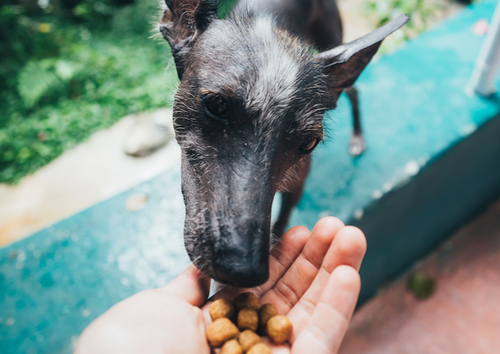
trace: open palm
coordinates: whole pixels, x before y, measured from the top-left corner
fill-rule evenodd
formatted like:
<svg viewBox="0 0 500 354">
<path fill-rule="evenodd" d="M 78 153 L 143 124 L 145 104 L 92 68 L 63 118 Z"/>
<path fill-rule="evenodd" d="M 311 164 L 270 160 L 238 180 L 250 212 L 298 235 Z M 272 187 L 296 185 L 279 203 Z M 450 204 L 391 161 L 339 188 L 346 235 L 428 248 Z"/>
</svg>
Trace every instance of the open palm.
<svg viewBox="0 0 500 354">
<path fill-rule="evenodd" d="M 306 228 L 298 226 L 289 230 L 271 252 L 270 267 L 270 279 L 262 286 L 250 289 L 226 287 L 209 300 L 220 298 L 233 298 L 242 292 L 253 291 L 259 299 L 260 304 L 271 303 L 275 305 L 279 313 L 285 315 L 292 321 L 294 328 L 289 344 L 277 346 L 268 342 L 274 353 L 318 354 L 325 353 L 337 353 L 355 307 L 360 288 L 359 268 L 366 249 L 365 237 L 359 229 L 345 226 L 337 218 L 329 217 L 319 221 L 311 233 Z M 82 335 L 75 353 L 172 353 L 211 353 L 205 338 L 205 329 L 211 322 L 208 310 L 211 301 L 207 301 L 210 281 L 191 265 L 188 269 L 168 285 L 160 289 L 142 292 L 117 304 L 88 327 Z"/>
</svg>

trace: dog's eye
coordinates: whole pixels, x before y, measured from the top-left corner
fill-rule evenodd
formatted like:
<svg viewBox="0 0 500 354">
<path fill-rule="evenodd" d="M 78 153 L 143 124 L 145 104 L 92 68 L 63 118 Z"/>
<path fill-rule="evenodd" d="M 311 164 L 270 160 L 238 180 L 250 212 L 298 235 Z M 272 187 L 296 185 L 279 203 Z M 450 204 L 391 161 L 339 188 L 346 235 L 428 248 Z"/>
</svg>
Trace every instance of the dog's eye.
<svg viewBox="0 0 500 354">
<path fill-rule="evenodd" d="M 299 148 L 299 150 L 303 153 L 308 154 L 312 152 L 318 144 L 319 143 L 319 139 L 318 138 L 308 137 L 308 139 L 307 137 Z"/>
<path fill-rule="evenodd" d="M 228 104 L 224 98 L 218 95 L 205 95 L 203 101 L 204 105 L 209 114 L 214 118 L 219 119 L 227 119 L 229 111 L 228 108 Z"/>
</svg>

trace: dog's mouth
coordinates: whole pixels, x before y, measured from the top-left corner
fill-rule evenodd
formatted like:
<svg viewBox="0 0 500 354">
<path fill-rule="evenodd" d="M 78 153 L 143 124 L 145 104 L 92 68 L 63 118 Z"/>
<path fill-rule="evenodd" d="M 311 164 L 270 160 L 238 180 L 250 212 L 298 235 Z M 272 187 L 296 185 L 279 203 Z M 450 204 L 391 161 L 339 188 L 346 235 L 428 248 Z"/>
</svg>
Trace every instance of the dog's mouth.
<svg viewBox="0 0 500 354">
<path fill-rule="evenodd" d="M 247 230 L 244 232 L 235 230 L 229 233 L 224 228 L 214 231 L 209 229 L 204 232 L 194 235 L 185 232 L 185 243 L 186 249 L 194 265 L 205 274 L 220 283 L 234 286 L 248 288 L 261 285 L 269 279 L 269 237 L 270 233 L 269 226 L 262 228 L 254 222 L 249 226 L 238 227 L 239 230 Z"/>
<path fill-rule="evenodd" d="M 189 255 L 195 266 L 207 276 L 219 283 L 236 287 L 249 288 L 255 287 L 264 284 L 269 278 L 269 272 L 268 255 L 266 258 L 267 261 L 256 264 L 249 264 L 242 260 L 236 256 L 225 257 L 221 259 L 217 259 L 217 265 L 215 268 L 211 260 L 207 260 L 200 256 L 188 252 Z"/>
<path fill-rule="evenodd" d="M 184 231 L 184 239 L 187 252 L 195 266 L 207 275 L 221 283 L 239 287 L 254 287 L 265 283 L 269 277 L 269 256 L 271 225 L 271 208 L 274 194 L 269 187 L 255 188 L 245 188 L 238 190 L 219 190 L 218 194 L 224 197 L 216 198 L 198 199 L 192 205 L 190 197 L 186 198 L 186 217 Z"/>
</svg>

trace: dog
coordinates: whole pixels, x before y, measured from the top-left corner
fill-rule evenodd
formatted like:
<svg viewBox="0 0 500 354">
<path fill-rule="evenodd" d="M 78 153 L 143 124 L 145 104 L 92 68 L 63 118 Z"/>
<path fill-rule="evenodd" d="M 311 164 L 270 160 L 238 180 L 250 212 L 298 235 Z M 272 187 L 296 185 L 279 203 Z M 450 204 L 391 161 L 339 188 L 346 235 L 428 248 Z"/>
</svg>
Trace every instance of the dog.
<svg viewBox="0 0 500 354">
<path fill-rule="evenodd" d="M 184 242 L 189 257 L 200 270 L 218 282 L 240 287 L 253 287 L 263 284 L 269 277 L 269 252 L 272 234 L 280 237 L 286 226 L 290 212 L 300 199 L 311 161 L 310 154 L 324 138 L 323 117 L 327 110 L 334 109 L 341 93 L 345 90 L 352 102 L 355 121 L 352 145 L 363 143 L 357 112 L 357 96 L 353 84 L 377 51 L 383 39 L 406 23 L 408 19 L 404 14 L 371 33 L 348 44 L 342 44 L 342 23 L 334 0 L 240 0 L 226 20 L 219 20 L 217 0 L 166 0 L 159 29 L 170 45 L 180 82 L 175 98 L 173 112 L 176 137 L 182 151 L 182 192 L 185 204 Z M 271 229 L 271 206 L 276 192 L 282 192 L 282 208 L 273 229 Z"/>
</svg>

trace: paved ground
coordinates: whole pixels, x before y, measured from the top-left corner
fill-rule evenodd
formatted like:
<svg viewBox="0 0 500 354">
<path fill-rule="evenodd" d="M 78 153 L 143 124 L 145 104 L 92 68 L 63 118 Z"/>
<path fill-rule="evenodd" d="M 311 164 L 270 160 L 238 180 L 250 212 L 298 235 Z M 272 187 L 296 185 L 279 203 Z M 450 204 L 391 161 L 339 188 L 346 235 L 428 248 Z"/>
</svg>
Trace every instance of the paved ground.
<svg viewBox="0 0 500 354">
<path fill-rule="evenodd" d="M 133 158 L 123 153 L 124 140 L 138 116 L 128 116 L 109 129 L 96 133 L 90 140 L 67 152 L 31 176 L 26 177 L 16 186 L 0 185 L 0 247 L 31 234 L 53 223 L 70 216 L 84 209 L 118 194 L 144 181 L 151 179 L 164 171 L 180 158 L 180 151 L 174 140 L 169 144 L 149 157 L 143 158 Z M 171 109 L 157 111 L 155 114 L 171 115 Z"/>
<path fill-rule="evenodd" d="M 363 306 L 355 315 L 341 349 L 340 354 L 418 354 L 422 353 L 431 354 L 488 354 L 500 352 L 500 271 L 500 201 L 498 201 L 469 225 L 464 227 L 429 257 L 416 266 L 414 270 L 389 286 L 376 297 Z M 435 293 L 425 300 L 418 300 L 408 289 L 408 278 L 414 271 L 434 279 L 436 286 Z"/>
</svg>

